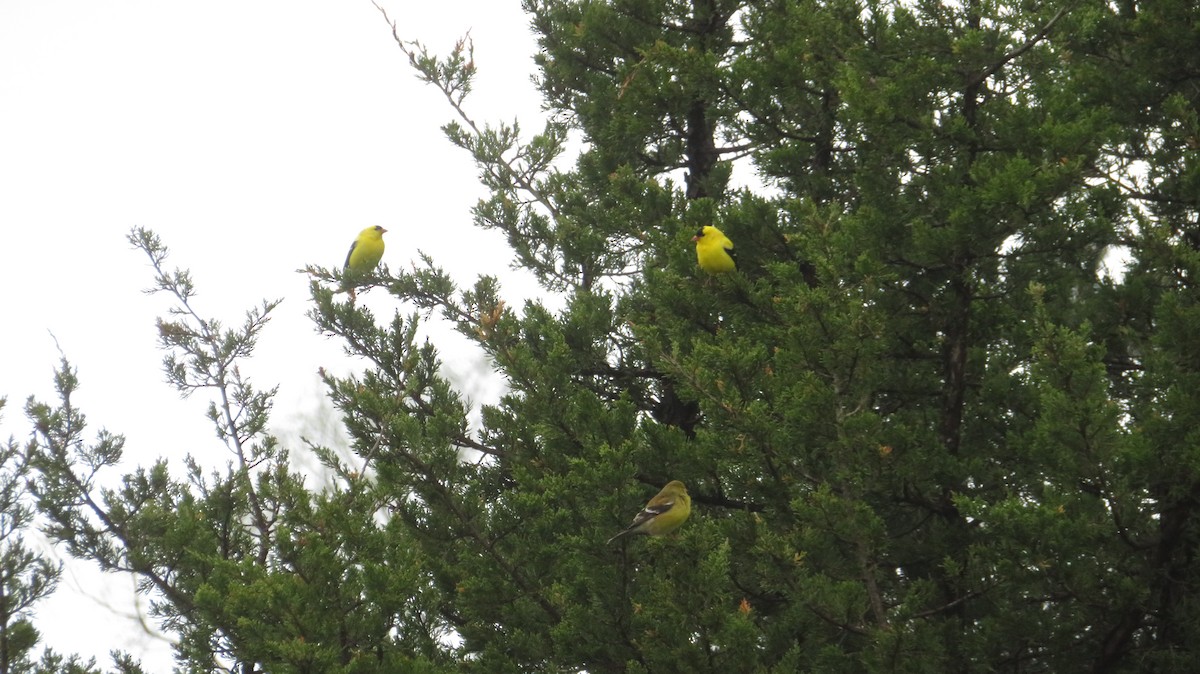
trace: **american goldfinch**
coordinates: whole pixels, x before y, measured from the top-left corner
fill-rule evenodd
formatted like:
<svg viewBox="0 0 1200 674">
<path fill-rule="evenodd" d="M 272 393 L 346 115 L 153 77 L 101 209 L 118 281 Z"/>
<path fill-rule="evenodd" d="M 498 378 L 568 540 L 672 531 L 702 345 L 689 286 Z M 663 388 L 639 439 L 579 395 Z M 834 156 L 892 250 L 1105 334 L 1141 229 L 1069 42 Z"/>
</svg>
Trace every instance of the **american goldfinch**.
<svg viewBox="0 0 1200 674">
<path fill-rule="evenodd" d="M 373 271 L 379 263 L 383 255 L 385 246 L 382 236 L 387 230 L 380 226 L 372 226 L 362 230 L 350 248 L 344 265 L 343 274 L 345 278 L 344 286 L 348 291 L 352 300 L 355 298 L 355 277 L 359 277 Z"/>
<path fill-rule="evenodd" d="M 644 508 L 634 519 L 631 525 L 608 540 L 607 544 L 625 535 L 645 535 L 656 536 L 669 533 L 679 528 L 690 515 L 690 498 L 684 484 L 679 481 L 671 481 L 654 497 L 650 500 Z"/>
<path fill-rule="evenodd" d="M 701 268 L 710 274 L 720 274 L 735 271 L 737 266 L 733 251 L 734 243 L 720 230 L 712 225 L 707 225 L 700 228 L 692 239 L 695 243 L 698 263 Z"/>
</svg>

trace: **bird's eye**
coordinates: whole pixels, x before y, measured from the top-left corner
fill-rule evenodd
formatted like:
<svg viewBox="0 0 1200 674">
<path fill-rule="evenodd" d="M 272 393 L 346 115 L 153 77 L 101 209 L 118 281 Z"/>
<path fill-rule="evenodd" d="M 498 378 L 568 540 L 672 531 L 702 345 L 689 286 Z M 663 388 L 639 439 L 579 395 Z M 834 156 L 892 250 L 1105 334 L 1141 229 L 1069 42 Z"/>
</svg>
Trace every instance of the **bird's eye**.
<svg viewBox="0 0 1200 674">
<path fill-rule="evenodd" d="M 373 228 L 377 231 L 382 231 L 384 227 L 380 226 L 376 226 Z"/>
<path fill-rule="evenodd" d="M 701 227 L 701 228 L 697 230 L 696 235 L 698 237 L 702 237 L 705 235 L 704 228 L 705 227 Z"/>
</svg>

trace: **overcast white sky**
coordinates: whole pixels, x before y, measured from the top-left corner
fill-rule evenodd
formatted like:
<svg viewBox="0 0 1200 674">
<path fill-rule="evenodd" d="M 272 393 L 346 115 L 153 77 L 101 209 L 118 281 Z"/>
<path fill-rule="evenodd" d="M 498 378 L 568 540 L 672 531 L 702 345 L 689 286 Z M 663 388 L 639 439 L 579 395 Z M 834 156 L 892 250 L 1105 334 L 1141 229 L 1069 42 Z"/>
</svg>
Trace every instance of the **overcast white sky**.
<svg viewBox="0 0 1200 674">
<path fill-rule="evenodd" d="M 512 298 L 533 295 L 532 285 L 513 271 L 501 237 L 472 229 L 469 210 L 481 194 L 470 159 L 446 141 L 438 128 L 452 116 L 439 94 L 417 80 L 370 0 L 55 0 L 0 0 L 0 315 L 4 323 L 0 363 L 0 395 L 8 398 L 0 433 L 23 442 L 30 432 L 21 407 L 29 395 L 52 401 L 52 372 L 59 358 L 53 335 L 79 372 L 83 386 L 76 399 L 95 431 L 102 427 L 127 435 L 128 466 L 190 453 L 219 465 L 227 459 L 202 413 L 205 399 L 180 400 L 163 381 L 153 319 L 166 308 L 166 298 L 141 294 L 153 277 L 144 255 L 131 249 L 124 238 L 134 224 L 154 229 L 172 250 L 169 264 L 190 268 L 200 292 L 196 305 L 202 313 L 234 323 L 263 298 L 284 298 L 249 369 L 259 386 L 280 385 L 274 429 L 287 439 L 303 433 L 320 441 L 337 441 L 320 424 L 322 389 L 315 373 L 321 365 L 342 372 L 355 367 L 336 344 L 317 335 L 307 317 L 307 279 L 294 271 L 308 263 L 339 266 L 354 235 L 368 224 L 388 227 L 386 264 L 406 266 L 417 248 L 429 253 L 466 284 L 479 272 L 501 275 Z M 469 29 L 476 45 L 477 91 L 467 103 L 480 121 L 521 119 L 526 129 L 540 128 L 539 100 L 530 80 L 535 43 L 518 0 L 383 1 L 403 37 L 420 39 L 441 54 Z M 108 650 L 122 647 L 143 658 L 149 672 L 170 672 L 169 649 L 110 608 L 133 614 L 129 579 L 104 582 L 90 569 L 73 564 L 57 594 L 38 610 L 45 645 L 107 661 Z M 453 371 L 470 374 L 478 365 L 477 355 L 445 352 Z M 360 297 L 387 316 L 396 303 L 377 289 Z M 478 400 L 496 395 L 498 383 L 469 381 Z"/>
</svg>

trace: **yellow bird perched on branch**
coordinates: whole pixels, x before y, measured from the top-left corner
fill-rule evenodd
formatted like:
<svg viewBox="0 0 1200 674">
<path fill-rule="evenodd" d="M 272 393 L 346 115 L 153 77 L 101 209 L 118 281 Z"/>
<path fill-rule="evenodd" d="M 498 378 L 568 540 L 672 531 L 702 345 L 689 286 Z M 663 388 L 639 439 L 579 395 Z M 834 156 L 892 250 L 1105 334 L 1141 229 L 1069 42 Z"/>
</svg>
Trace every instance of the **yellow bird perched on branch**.
<svg viewBox="0 0 1200 674">
<path fill-rule="evenodd" d="M 353 302 L 355 298 L 355 281 L 374 270 L 380 262 L 384 252 L 385 246 L 382 236 L 387 230 L 380 226 L 372 226 L 362 230 L 350 248 L 343 269 L 343 288 L 347 290 Z"/>
<path fill-rule="evenodd" d="M 690 514 L 690 497 L 684 484 L 678 480 L 670 482 L 654 497 L 650 500 L 644 508 L 634 519 L 631 525 L 608 540 L 607 544 L 625 535 L 645 535 L 656 536 L 669 533 L 677 529 L 686 521 Z"/>
<path fill-rule="evenodd" d="M 700 228 L 692 239 L 695 243 L 698 263 L 702 270 L 710 274 L 722 274 L 737 270 L 737 265 L 733 250 L 734 244 L 723 232 L 714 226 L 707 225 Z"/>
</svg>

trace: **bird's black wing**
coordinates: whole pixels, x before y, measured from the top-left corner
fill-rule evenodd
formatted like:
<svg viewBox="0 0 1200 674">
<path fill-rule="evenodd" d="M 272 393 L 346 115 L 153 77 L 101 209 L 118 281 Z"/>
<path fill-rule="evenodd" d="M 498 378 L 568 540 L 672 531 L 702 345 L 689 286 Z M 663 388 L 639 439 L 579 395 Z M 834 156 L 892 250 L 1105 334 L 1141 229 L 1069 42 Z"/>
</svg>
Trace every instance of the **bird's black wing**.
<svg viewBox="0 0 1200 674">
<path fill-rule="evenodd" d="M 643 510 L 638 513 L 630 527 L 631 528 L 635 527 L 664 513 L 671 509 L 675 503 L 675 499 L 673 498 L 660 503 L 646 506 Z"/>
</svg>

